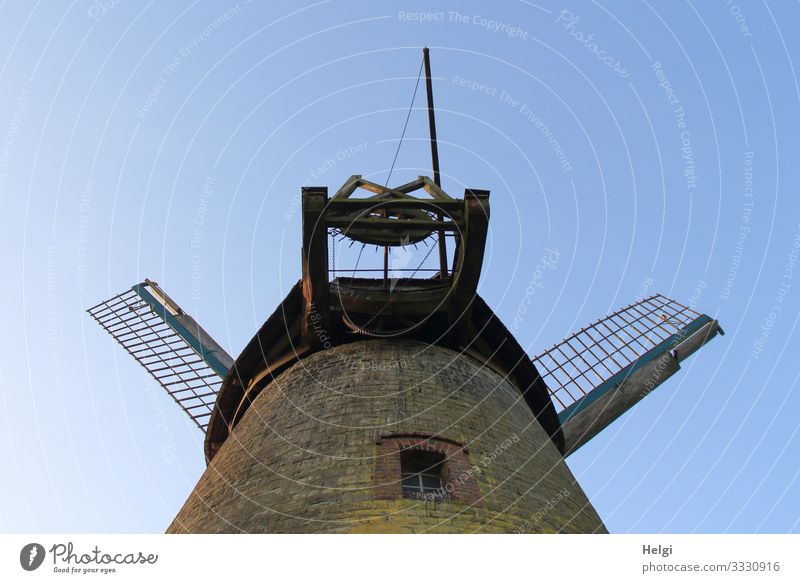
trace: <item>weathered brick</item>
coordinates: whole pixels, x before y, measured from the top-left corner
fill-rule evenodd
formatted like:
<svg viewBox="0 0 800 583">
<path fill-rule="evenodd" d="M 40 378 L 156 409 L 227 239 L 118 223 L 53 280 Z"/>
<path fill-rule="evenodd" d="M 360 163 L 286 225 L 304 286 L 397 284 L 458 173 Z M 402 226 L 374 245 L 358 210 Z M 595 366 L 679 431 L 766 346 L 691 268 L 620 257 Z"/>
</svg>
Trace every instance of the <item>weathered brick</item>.
<svg viewBox="0 0 800 583">
<path fill-rule="evenodd" d="M 167 532 L 568 532 L 605 532 L 604 526 L 544 430 L 538 424 L 515 387 L 471 357 L 411 340 L 373 340 L 352 343 L 314 354 L 292 366 L 261 392 L 210 464 Z M 448 456 L 446 480 L 475 468 L 474 476 L 462 484 L 460 494 L 444 501 L 426 501 L 401 498 L 399 484 L 389 489 L 380 485 L 399 477 L 401 447 L 424 447 Z M 380 367 L 381 363 L 405 361 L 406 367 Z M 342 362 L 359 362 L 357 367 L 342 366 Z M 426 435 L 446 440 L 425 442 Z"/>
</svg>

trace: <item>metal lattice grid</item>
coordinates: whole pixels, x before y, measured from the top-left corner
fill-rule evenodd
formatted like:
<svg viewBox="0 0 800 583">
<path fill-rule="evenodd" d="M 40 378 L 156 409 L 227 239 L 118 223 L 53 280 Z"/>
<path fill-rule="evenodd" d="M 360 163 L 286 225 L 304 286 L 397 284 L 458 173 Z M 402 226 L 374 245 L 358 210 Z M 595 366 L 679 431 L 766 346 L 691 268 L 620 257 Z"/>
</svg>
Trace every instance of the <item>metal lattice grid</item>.
<svg viewBox="0 0 800 583">
<path fill-rule="evenodd" d="M 167 392 L 201 430 L 205 431 L 223 378 L 211 368 L 202 355 L 166 322 L 175 315 L 168 306 L 160 304 L 153 305 L 152 295 L 147 302 L 139 293 L 140 285 L 86 310 L 132 357 L 138 361 Z"/>
<path fill-rule="evenodd" d="M 669 349 L 670 345 L 696 327 L 696 323 L 705 317 L 690 308 L 662 295 L 658 294 L 630 305 L 584 328 L 532 359 L 546 383 L 557 412 L 563 411 L 611 378 L 625 370 L 630 370 L 640 358 L 651 352 Z"/>
</svg>

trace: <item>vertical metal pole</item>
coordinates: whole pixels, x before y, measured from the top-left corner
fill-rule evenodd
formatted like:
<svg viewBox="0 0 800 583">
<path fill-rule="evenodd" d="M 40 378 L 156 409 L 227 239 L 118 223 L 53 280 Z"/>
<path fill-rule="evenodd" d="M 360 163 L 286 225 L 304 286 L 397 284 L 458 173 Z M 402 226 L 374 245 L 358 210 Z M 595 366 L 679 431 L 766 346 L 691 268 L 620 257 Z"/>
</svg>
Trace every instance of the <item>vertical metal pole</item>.
<svg viewBox="0 0 800 583">
<path fill-rule="evenodd" d="M 388 273 L 389 255 L 389 246 L 385 244 L 384 248 L 383 267 L 383 284 L 385 288 L 389 289 Z M 388 218 L 388 209 L 385 209 L 383 214 L 385 218 Z"/>
<path fill-rule="evenodd" d="M 426 46 L 423 51 L 426 80 L 429 125 L 430 133 L 431 152 L 434 182 L 437 186 L 441 186 L 435 118 L 431 71 L 429 54 L 429 50 Z M 439 230 L 438 236 L 440 267 L 440 278 L 445 278 L 448 276 L 446 242 L 444 230 Z M 443 220 L 443 214 L 438 212 L 437 217 L 439 221 Z"/>
<path fill-rule="evenodd" d="M 423 50 L 426 79 L 426 83 L 430 137 L 433 172 L 433 176 L 434 182 L 437 186 L 441 186 L 440 172 L 439 167 L 438 149 L 436 132 L 433 95 L 430 63 L 429 50 L 426 46 Z"/>
</svg>

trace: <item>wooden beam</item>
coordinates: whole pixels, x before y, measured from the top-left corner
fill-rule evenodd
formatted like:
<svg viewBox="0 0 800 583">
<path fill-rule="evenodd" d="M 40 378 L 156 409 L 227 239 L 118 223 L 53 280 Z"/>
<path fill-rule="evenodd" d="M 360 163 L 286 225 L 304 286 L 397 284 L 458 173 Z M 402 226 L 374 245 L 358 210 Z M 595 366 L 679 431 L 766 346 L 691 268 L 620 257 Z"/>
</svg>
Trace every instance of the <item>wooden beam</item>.
<svg viewBox="0 0 800 583">
<path fill-rule="evenodd" d="M 327 187 L 303 187 L 302 192 L 302 281 L 303 300 L 302 321 L 302 338 L 304 343 L 315 348 L 324 344 L 324 338 L 328 333 L 329 297 L 327 231 L 324 215 L 328 201 Z"/>
<path fill-rule="evenodd" d="M 463 241 L 458 247 L 455 260 L 453 280 L 453 309 L 451 316 L 453 339 L 457 345 L 467 345 L 470 341 L 472 333 L 470 328 L 472 305 L 475 299 L 484 255 L 489 219 L 489 191 L 484 190 L 466 189 L 464 198 L 465 212 L 465 224 Z"/>
<path fill-rule="evenodd" d="M 416 198 L 405 193 L 393 188 L 375 183 L 365 179 L 358 179 L 358 187 L 373 193 L 381 195 L 392 195 L 398 198 Z"/>
<path fill-rule="evenodd" d="M 332 200 L 339 200 L 341 199 L 346 200 L 358 187 L 358 182 L 362 179 L 362 175 L 352 175 L 338 191 L 337 191 Z"/>
<path fill-rule="evenodd" d="M 427 177 L 421 177 L 423 183 L 423 187 L 426 192 L 432 196 L 436 200 L 444 201 L 455 200 L 447 194 L 441 187 Z"/>
<path fill-rule="evenodd" d="M 330 199 L 328 216 L 334 212 L 350 212 L 357 210 L 376 208 L 399 208 L 414 209 L 424 207 L 432 211 L 444 211 L 459 216 L 463 216 L 464 204 L 462 200 L 451 199 L 445 200 L 433 200 L 412 198 L 396 199 L 381 197 L 372 197 L 357 199 L 350 198 Z"/>
<path fill-rule="evenodd" d="M 424 179 L 427 178 L 423 176 L 419 176 L 418 178 L 412 181 L 402 185 L 395 187 L 395 190 L 402 192 L 406 194 L 424 187 Z"/>
</svg>

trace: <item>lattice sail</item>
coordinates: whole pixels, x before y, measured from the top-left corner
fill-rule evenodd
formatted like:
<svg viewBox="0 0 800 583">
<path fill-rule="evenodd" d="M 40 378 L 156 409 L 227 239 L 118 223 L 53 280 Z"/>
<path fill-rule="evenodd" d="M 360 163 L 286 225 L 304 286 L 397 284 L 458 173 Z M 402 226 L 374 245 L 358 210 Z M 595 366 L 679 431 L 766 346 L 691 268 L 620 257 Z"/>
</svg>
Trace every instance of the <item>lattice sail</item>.
<svg viewBox="0 0 800 583">
<path fill-rule="evenodd" d="M 662 295 L 658 294 L 630 305 L 583 328 L 533 359 L 547 385 L 565 434 L 568 453 L 581 446 L 679 369 L 679 363 L 718 333 L 723 333 L 716 320 Z"/>
<path fill-rule="evenodd" d="M 220 385 L 233 363 L 231 357 L 189 316 L 153 282 L 146 280 L 122 293 L 87 310 L 90 315 L 158 382 L 201 430 L 205 431 Z"/>
</svg>

